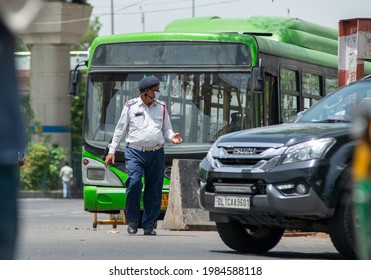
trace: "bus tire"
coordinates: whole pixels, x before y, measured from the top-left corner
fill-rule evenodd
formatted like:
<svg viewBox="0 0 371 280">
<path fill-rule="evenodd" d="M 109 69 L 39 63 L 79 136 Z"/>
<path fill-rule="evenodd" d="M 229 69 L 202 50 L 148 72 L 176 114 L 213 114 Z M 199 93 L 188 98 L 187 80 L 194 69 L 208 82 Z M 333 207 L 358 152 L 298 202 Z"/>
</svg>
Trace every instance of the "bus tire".
<svg viewBox="0 0 371 280">
<path fill-rule="evenodd" d="M 236 221 L 229 221 L 229 223 L 222 223 L 216 222 L 217 231 L 223 242 L 230 248 L 239 252 L 257 254 L 264 253 L 270 250 L 276 246 L 281 239 L 284 233 L 285 229 L 277 227 L 261 226 L 244 225 Z"/>
</svg>

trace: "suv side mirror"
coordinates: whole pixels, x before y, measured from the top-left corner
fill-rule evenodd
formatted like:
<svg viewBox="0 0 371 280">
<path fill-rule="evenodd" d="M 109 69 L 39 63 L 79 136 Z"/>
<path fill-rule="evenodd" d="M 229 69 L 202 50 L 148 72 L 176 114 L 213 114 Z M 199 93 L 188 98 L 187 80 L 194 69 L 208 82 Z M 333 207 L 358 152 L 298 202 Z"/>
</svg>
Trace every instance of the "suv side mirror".
<svg viewBox="0 0 371 280">
<path fill-rule="evenodd" d="M 68 95 L 71 96 L 77 96 L 79 92 L 80 82 L 80 71 L 75 69 L 76 70 L 70 70 L 69 80 Z"/>
<path fill-rule="evenodd" d="M 251 90 L 252 92 L 263 93 L 264 91 L 264 69 L 263 67 L 253 66 L 251 72 L 251 78 L 252 82 L 251 83 Z"/>
</svg>

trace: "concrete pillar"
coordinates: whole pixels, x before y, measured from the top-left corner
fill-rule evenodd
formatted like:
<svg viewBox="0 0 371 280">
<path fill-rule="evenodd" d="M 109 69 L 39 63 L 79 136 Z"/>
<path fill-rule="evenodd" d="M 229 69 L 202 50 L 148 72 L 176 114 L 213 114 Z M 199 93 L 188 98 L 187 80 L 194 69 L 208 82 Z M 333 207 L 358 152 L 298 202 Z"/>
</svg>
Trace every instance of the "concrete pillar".
<svg viewBox="0 0 371 280">
<path fill-rule="evenodd" d="M 66 3 L 58 2 L 47 2 L 37 18 L 30 27 L 22 35 L 23 42 L 29 46 L 31 51 L 31 65 L 30 96 L 31 106 L 34 112 L 36 121 L 40 122 L 40 127 L 36 128 L 44 133 L 51 136 L 51 144 L 57 144 L 70 150 L 71 146 L 71 136 L 70 97 L 68 97 L 68 82 L 70 66 L 70 51 L 71 47 L 79 42 L 87 30 L 92 9 L 91 5 L 85 4 Z"/>
<path fill-rule="evenodd" d="M 70 149 L 70 122 L 71 124 L 70 111 L 71 108 L 70 99 L 67 94 L 68 80 L 67 74 L 70 68 L 69 64 L 70 62 L 70 45 L 37 45 L 31 45 L 31 65 L 30 88 L 31 86 L 30 99 L 32 108 L 35 114 L 35 120 L 40 121 L 41 126 L 37 129 L 42 129 L 43 133 L 51 135 L 51 142 Z"/>
<path fill-rule="evenodd" d="M 371 59 L 371 19 L 356 19 L 343 20 L 339 21 L 339 58 L 338 85 L 341 86 L 348 84 L 361 78 L 364 76 L 364 59 Z"/>
</svg>

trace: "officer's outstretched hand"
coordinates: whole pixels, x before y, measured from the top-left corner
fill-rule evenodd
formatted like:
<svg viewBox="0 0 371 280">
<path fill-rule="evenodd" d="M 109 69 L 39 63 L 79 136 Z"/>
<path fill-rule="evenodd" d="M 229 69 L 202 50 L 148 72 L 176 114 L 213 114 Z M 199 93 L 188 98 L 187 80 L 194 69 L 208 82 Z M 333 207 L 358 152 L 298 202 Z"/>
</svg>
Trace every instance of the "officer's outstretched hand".
<svg viewBox="0 0 371 280">
<path fill-rule="evenodd" d="M 180 135 L 180 133 L 175 133 L 171 138 L 172 143 L 176 144 L 180 144 L 182 143 L 182 139 Z"/>
<path fill-rule="evenodd" d="M 107 168 L 107 166 L 115 163 L 115 155 L 113 154 L 107 154 L 106 158 L 105 159 L 105 165 Z"/>
</svg>

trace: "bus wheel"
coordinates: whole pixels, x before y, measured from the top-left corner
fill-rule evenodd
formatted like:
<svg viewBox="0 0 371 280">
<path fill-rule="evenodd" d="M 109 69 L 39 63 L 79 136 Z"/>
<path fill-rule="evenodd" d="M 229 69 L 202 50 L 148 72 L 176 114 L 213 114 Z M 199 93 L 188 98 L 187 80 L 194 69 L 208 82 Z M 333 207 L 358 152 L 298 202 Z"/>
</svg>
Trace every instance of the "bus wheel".
<svg viewBox="0 0 371 280">
<path fill-rule="evenodd" d="M 217 230 L 223 242 L 230 248 L 239 252 L 258 254 L 267 252 L 277 245 L 281 239 L 284 233 L 285 229 L 277 227 L 259 226 L 245 225 L 240 223 L 236 221 L 231 221 L 228 223 L 216 223 Z"/>
</svg>

